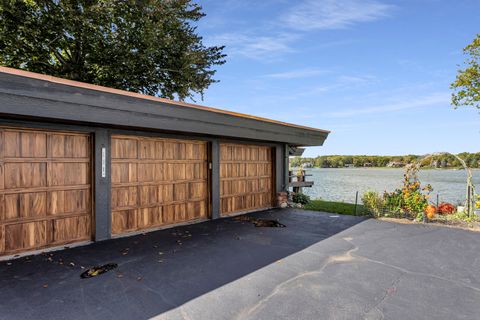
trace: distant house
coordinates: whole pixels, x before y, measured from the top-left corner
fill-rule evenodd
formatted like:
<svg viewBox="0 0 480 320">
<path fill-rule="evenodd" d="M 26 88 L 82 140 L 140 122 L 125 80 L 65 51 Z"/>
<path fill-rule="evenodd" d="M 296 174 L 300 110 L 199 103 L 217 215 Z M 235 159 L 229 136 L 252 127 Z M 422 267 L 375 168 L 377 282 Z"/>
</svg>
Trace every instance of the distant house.
<svg viewBox="0 0 480 320">
<path fill-rule="evenodd" d="M 402 162 L 396 161 L 390 161 L 387 165 L 387 167 L 396 168 L 403 167 L 406 165 Z"/>
</svg>

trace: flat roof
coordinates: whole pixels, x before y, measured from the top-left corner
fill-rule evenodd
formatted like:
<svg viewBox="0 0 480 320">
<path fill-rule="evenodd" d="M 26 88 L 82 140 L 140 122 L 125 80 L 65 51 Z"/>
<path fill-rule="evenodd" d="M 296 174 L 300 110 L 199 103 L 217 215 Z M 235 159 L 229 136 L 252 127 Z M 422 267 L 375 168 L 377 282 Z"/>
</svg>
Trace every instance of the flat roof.
<svg viewBox="0 0 480 320">
<path fill-rule="evenodd" d="M 313 135 L 323 137 L 322 141 L 313 142 L 301 141 L 297 141 L 296 144 L 315 145 L 321 145 L 330 131 L 275 120 L 216 108 L 162 98 L 138 93 L 75 81 L 27 71 L 0 66 L 0 74 L 4 80 L 0 85 L 0 93 L 33 98 L 40 99 L 46 99 L 92 106 L 102 107 L 101 102 L 109 97 L 117 101 L 120 98 L 134 98 L 137 102 L 142 101 L 146 103 L 159 103 L 155 107 L 170 106 L 186 110 L 195 110 L 226 116 L 230 119 L 241 119 L 253 121 L 256 123 L 262 123 L 300 130 L 304 136 L 311 132 Z M 109 105 L 109 109 L 123 110 L 117 105 Z M 97 92 L 100 96 L 98 101 L 94 101 L 93 92 Z M 268 137 L 258 136 L 258 140 L 272 140 Z M 15 114 L 18 109 L 10 111 L 4 114 Z M 140 111 L 130 107 L 130 112 Z M 10 83 L 7 78 L 17 80 Z M 83 99 L 79 101 L 79 96 L 83 95 Z M 295 143 L 295 141 L 286 141 L 284 142 Z M 239 137 L 247 138 L 240 134 Z M 37 116 L 34 113 L 29 116 Z M 211 133 L 217 136 L 218 133 Z M 70 91 L 70 95 L 65 94 Z M 41 111 L 37 107 L 36 111 Z M 208 134 L 208 132 L 198 132 Z M 167 127 L 166 130 L 172 130 Z M 17 84 L 16 88 L 13 83 Z M 156 129 L 163 129 L 159 127 Z"/>
</svg>

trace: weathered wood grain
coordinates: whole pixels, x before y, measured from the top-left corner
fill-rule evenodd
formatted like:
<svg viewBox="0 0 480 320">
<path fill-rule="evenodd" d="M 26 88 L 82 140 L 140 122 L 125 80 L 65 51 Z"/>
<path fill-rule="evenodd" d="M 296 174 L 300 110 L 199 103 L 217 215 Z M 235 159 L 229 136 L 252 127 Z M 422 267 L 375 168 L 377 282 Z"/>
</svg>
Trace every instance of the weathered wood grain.
<svg viewBox="0 0 480 320">
<path fill-rule="evenodd" d="M 112 168 L 111 173 L 112 188 L 111 197 L 112 219 L 112 234 L 117 235 L 182 222 L 206 218 L 209 210 L 208 191 L 208 162 L 207 143 L 203 141 L 182 140 L 151 137 L 114 135 L 112 139 Z"/>
<path fill-rule="evenodd" d="M 232 144 L 220 143 L 220 207 L 221 215 L 225 216 L 236 213 L 265 208 L 272 207 L 273 199 L 273 151 L 271 147 L 254 145 Z"/>
<path fill-rule="evenodd" d="M 91 166 L 90 159 L 91 145 L 89 134 L 78 133 L 35 130 L 24 128 L 0 127 L 0 256 L 92 239 Z"/>
</svg>

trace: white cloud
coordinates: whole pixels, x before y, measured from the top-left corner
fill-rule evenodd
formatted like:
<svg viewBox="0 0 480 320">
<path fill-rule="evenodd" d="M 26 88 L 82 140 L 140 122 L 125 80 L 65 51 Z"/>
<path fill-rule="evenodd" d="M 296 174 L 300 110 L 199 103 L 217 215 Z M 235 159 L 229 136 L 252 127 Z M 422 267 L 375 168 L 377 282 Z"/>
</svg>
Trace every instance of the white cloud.
<svg viewBox="0 0 480 320">
<path fill-rule="evenodd" d="M 253 59 L 257 59 L 261 60 L 266 59 L 274 59 L 285 53 L 296 51 L 290 45 L 297 37 L 291 34 L 281 34 L 274 36 L 267 35 L 263 36 L 255 35 L 251 33 L 223 33 L 215 36 L 209 39 L 209 42 L 215 43 L 219 43 L 226 46 L 226 50 L 229 56 L 241 55 Z"/>
<path fill-rule="evenodd" d="M 434 93 L 429 95 L 413 99 L 394 102 L 388 104 L 382 105 L 366 108 L 362 108 L 350 109 L 342 111 L 326 114 L 326 116 L 338 118 L 343 118 L 361 115 L 376 113 L 383 113 L 399 111 L 413 108 L 433 106 L 437 105 L 446 104 L 450 104 L 450 96 L 445 93 Z"/>
<path fill-rule="evenodd" d="M 377 0 L 305 0 L 300 4 L 294 6 L 279 16 L 274 13 L 269 23 L 257 23 L 253 27 L 245 24 L 245 20 L 223 21 L 230 26 L 235 25 L 237 30 L 213 35 L 205 38 L 206 45 L 226 45 L 226 51 L 230 57 L 235 56 L 240 56 L 263 61 L 277 60 L 285 54 L 297 51 L 294 43 L 305 37 L 305 31 L 317 29 L 335 29 L 344 28 L 357 23 L 371 21 L 387 16 L 394 6 L 381 3 Z M 316 49 L 328 48 L 351 43 L 355 40 L 348 39 L 338 40 L 315 44 Z M 234 7 L 239 6 L 249 7 L 245 3 L 234 0 L 229 0 L 234 2 Z M 213 25 L 219 26 L 219 21 L 212 21 Z M 203 27 L 209 27 L 210 22 Z M 291 75 L 285 75 L 286 79 Z"/>
<path fill-rule="evenodd" d="M 374 21 L 388 16 L 394 6 L 380 2 L 376 0 L 307 0 L 302 3 L 294 7 L 280 20 L 290 28 L 307 31 L 311 30 L 332 29 L 341 29 L 346 28 L 358 23 Z"/>
<path fill-rule="evenodd" d="M 284 72 L 268 74 L 264 77 L 279 79 L 290 79 L 303 78 L 315 76 L 323 74 L 328 73 L 328 71 L 315 69 L 300 69 L 296 70 L 293 70 Z"/>
</svg>

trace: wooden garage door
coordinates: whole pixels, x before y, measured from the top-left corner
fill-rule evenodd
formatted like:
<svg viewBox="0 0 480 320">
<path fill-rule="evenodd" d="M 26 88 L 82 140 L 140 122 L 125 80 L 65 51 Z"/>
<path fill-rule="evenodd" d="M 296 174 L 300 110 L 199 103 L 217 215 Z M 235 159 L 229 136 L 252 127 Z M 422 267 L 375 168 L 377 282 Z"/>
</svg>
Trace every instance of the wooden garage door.
<svg viewBox="0 0 480 320">
<path fill-rule="evenodd" d="M 207 218 L 209 204 L 207 143 L 201 141 L 179 140 L 146 137 L 126 136 L 113 136 L 111 148 L 112 152 L 112 192 L 111 196 L 112 218 L 112 234 L 117 235 L 172 224 L 200 219 Z"/>
<path fill-rule="evenodd" d="M 273 199 L 272 191 L 273 189 L 273 151 L 271 147 L 251 145 L 231 144 L 220 144 L 220 173 L 221 215 L 225 216 L 236 213 L 272 207 Z"/>
<path fill-rule="evenodd" d="M 0 255 L 5 255 L 86 240 L 91 240 L 92 231 L 90 145 L 90 136 L 86 134 L 29 130 L 27 129 L 0 128 Z"/>
</svg>

